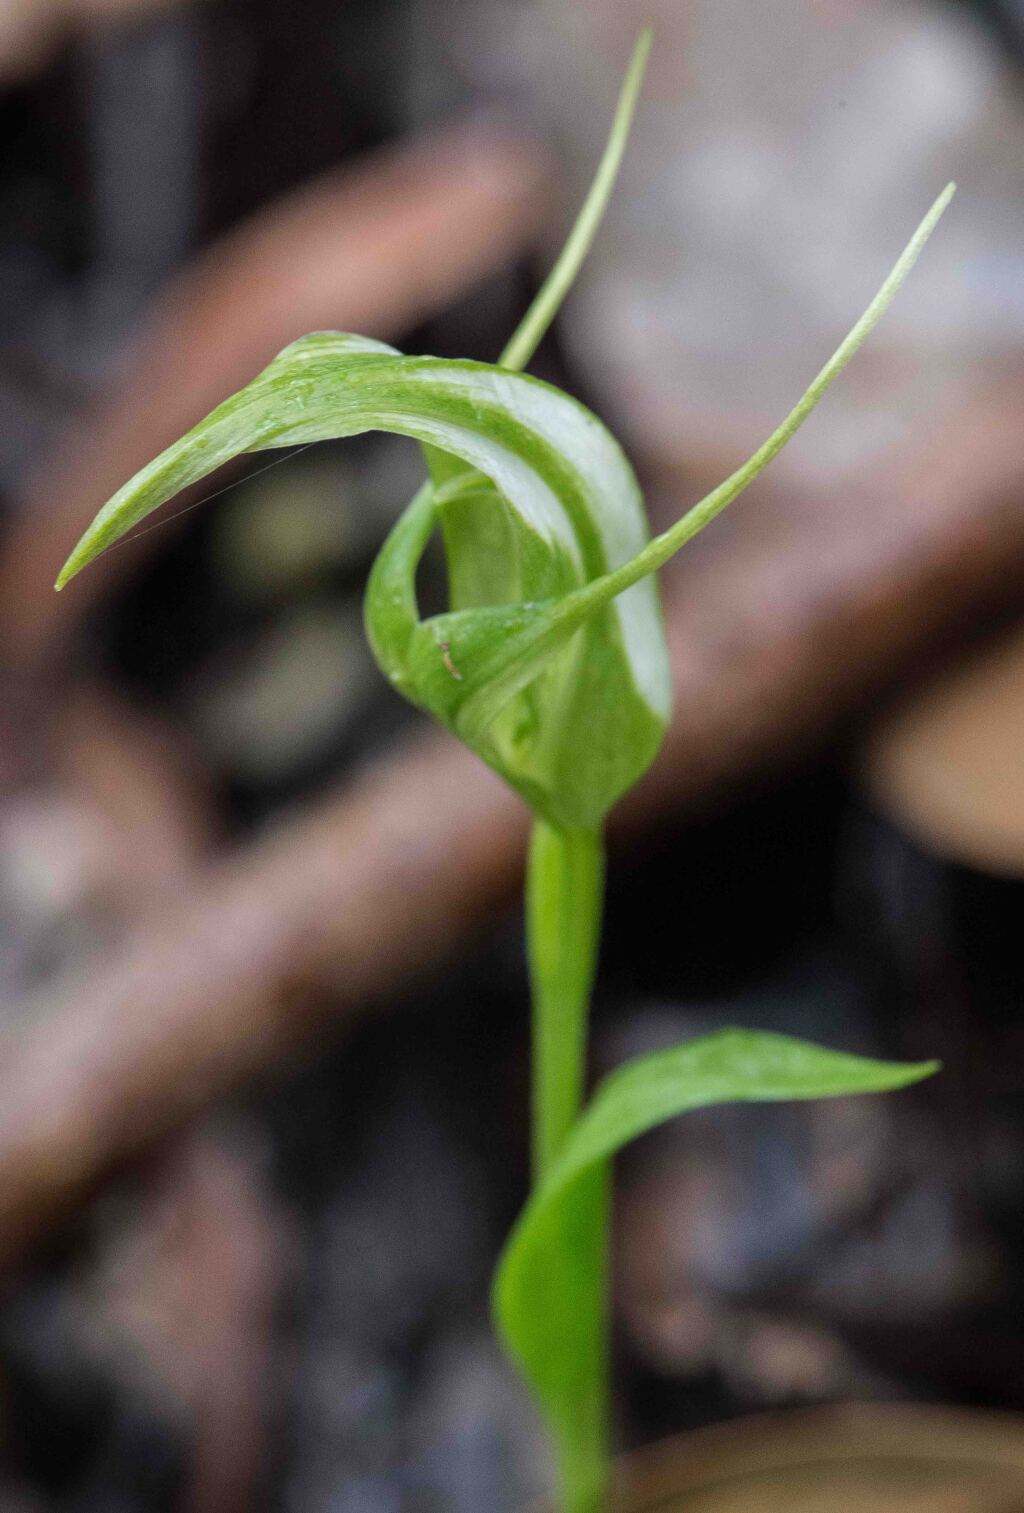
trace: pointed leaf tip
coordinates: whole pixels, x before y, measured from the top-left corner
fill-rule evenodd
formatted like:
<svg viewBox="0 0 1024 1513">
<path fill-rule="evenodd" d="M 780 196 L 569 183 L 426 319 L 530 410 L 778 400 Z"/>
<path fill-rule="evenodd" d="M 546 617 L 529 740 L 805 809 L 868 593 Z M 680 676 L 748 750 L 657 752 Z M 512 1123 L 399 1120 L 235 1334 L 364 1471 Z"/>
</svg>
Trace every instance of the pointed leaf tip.
<svg viewBox="0 0 1024 1513">
<path fill-rule="evenodd" d="M 590 188 L 571 231 L 558 258 L 499 359 L 499 366 L 515 370 L 526 368 L 576 279 L 601 223 L 619 172 L 631 130 L 653 41 L 653 30 L 648 26 L 639 33 L 625 74 L 607 143 Z"/>
<path fill-rule="evenodd" d="M 91 558 L 82 561 L 77 547 L 64 563 L 54 583 L 54 591 L 59 592 L 78 574 Z"/>
</svg>

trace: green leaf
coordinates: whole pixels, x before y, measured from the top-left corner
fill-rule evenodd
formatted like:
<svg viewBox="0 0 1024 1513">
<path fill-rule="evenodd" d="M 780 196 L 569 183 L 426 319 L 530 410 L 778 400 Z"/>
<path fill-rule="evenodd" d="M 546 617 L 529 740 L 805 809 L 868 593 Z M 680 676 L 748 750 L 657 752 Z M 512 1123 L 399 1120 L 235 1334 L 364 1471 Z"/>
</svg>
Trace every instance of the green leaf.
<svg viewBox="0 0 1024 1513">
<path fill-rule="evenodd" d="M 636 1059 L 605 1078 L 528 1202 L 508 1242 L 495 1279 L 493 1305 L 499 1333 L 530 1384 L 558 1438 L 563 1462 L 588 1465 L 586 1449 L 575 1444 L 578 1423 L 590 1423 L 585 1397 L 600 1379 L 601 1321 L 607 1283 L 600 1254 L 595 1255 L 588 1216 L 596 1192 L 607 1192 L 611 1157 L 635 1138 L 683 1112 L 717 1104 L 815 1099 L 903 1088 L 934 1073 L 939 1063 L 897 1064 L 861 1058 L 771 1033 L 731 1029 Z M 581 1243 L 572 1243 L 577 1226 Z"/>
</svg>

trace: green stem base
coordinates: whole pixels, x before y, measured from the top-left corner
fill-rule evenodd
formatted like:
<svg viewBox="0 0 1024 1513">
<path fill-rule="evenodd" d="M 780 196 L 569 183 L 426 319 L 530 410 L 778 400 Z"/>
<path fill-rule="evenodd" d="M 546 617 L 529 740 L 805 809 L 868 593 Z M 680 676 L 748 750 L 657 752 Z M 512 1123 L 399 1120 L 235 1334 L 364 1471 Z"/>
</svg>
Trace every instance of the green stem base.
<svg viewBox="0 0 1024 1513">
<path fill-rule="evenodd" d="M 604 887 L 604 852 L 599 831 L 564 830 L 537 819 L 532 832 L 526 890 L 527 943 L 533 1013 L 533 1084 L 532 1118 L 534 1181 L 541 1182 L 581 1111 L 585 1088 L 589 1008 L 599 949 Z M 561 1363 L 565 1381 L 562 1410 L 551 1422 L 557 1457 L 560 1508 L 566 1513 L 598 1513 L 605 1505 L 609 1456 L 609 1374 L 607 1182 L 597 1175 L 566 1205 L 553 1243 L 579 1260 L 573 1336 L 579 1341 L 579 1357 Z"/>
</svg>

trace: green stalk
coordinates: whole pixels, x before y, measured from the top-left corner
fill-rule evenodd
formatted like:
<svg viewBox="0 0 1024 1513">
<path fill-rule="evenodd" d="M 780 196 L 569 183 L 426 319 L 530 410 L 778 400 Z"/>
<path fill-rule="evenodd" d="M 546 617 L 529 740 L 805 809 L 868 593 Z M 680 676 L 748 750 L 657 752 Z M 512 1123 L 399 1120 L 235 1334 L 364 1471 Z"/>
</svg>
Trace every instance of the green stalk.
<svg viewBox="0 0 1024 1513">
<path fill-rule="evenodd" d="M 560 829 L 538 818 L 532 828 L 526 883 L 527 948 L 533 1010 L 533 1050 L 532 1117 L 534 1181 L 544 1178 L 580 1112 L 584 1090 L 588 1014 L 599 945 L 603 901 L 604 863 L 602 838 L 599 832 Z"/>
<path fill-rule="evenodd" d="M 536 818 L 532 831 L 526 882 L 527 946 L 532 1006 L 532 1139 L 534 1182 L 539 1184 L 551 1169 L 581 1112 L 585 1088 L 589 1008 L 600 942 L 604 881 L 603 841 L 599 831 L 562 829 Z M 564 1513 L 596 1513 L 605 1503 L 609 1457 L 608 1183 L 603 1172 L 582 1184 L 559 1218 L 560 1243 L 578 1262 L 574 1312 L 588 1323 L 586 1356 L 563 1361 L 572 1413 L 564 1422 L 554 1424 L 559 1504 Z"/>
</svg>

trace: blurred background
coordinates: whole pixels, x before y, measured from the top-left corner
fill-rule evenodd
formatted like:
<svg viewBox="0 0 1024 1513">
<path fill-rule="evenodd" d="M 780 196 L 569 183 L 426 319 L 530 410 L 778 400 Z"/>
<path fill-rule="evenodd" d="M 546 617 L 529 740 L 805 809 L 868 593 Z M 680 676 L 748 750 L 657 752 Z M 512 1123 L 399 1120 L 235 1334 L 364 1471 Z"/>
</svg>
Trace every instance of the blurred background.
<svg viewBox="0 0 1024 1513">
<path fill-rule="evenodd" d="M 595 166 L 636 29 L 655 25 L 653 64 L 619 188 L 585 273 L 534 367 L 594 406 L 634 456 L 656 522 L 671 520 L 763 440 L 858 315 L 937 192 L 954 177 L 960 193 L 890 314 L 807 428 L 762 481 L 664 573 L 677 711 L 662 760 L 616 819 L 593 1069 L 725 1023 L 769 1027 L 884 1056 L 944 1058 L 943 1076 L 899 1097 L 695 1115 L 639 1143 L 619 1164 L 615 1239 L 618 1438 L 626 1449 L 767 1409 L 868 1402 L 1024 1410 L 1024 1042 L 1024 9 L 1019 0 L 302 0 L 0 0 L 0 1507 L 17 1512 L 512 1513 L 545 1486 L 544 1449 L 534 1417 L 489 1337 L 487 1276 L 526 1185 L 526 1002 L 518 902 L 525 815 L 489 774 L 401 707 L 373 669 L 361 634 L 360 593 L 375 549 L 420 479 L 412 444 L 377 436 L 230 470 L 212 486 L 231 491 L 126 543 L 57 598 L 49 585 L 78 534 L 112 490 L 295 337 L 318 327 L 361 331 L 417 352 L 495 359 L 559 244 Z M 945 1508 L 1019 1508 L 1015 1499 L 944 1501 Z"/>
</svg>

